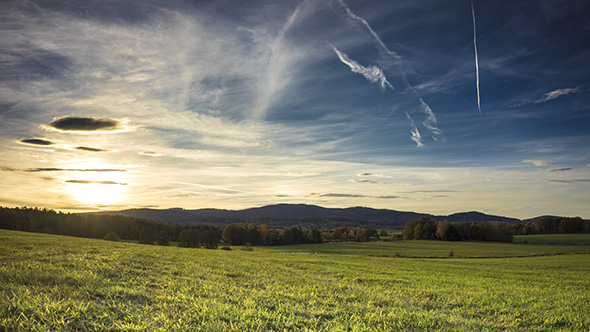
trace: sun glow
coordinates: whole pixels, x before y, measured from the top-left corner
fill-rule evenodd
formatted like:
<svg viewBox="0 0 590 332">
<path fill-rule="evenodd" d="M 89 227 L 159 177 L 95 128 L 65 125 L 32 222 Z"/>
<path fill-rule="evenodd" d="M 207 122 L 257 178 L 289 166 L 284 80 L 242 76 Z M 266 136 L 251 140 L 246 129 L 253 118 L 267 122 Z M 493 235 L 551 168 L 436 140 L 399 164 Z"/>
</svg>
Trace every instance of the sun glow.
<svg viewBox="0 0 590 332">
<path fill-rule="evenodd" d="M 108 205 L 117 203 L 122 200 L 127 184 L 125 181 L 125 176 L 122 171 L 104 171 L 104 169 L 109 169 L 109 167 L 88 167 L 76 167 L 76 169 L 85 169 L 85 171 L 76 171 L 65 181 L 69 192 L 76 201 L 85 205 Z"/>
</svg>

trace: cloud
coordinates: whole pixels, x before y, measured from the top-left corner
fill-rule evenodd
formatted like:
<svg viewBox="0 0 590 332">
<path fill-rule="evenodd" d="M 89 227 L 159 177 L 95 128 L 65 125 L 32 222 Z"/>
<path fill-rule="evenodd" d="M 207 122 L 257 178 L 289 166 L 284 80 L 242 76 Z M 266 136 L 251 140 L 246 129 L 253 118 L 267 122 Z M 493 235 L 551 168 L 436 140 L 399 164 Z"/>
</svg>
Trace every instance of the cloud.
<svg viewBox="0 0 590 332">
<path fill-rule="evenodd" d="M 528 159 L 526 160 L 522 160 L 523 163 L 530 163 L 536 166 L 546 166 L 553 163 L 553 161 L 537 159 Z"/>
<path fill-rule="evenodd" d="M 44 129 L 61 132 L 77 133 L 112 132 L 117 132 L 128 131 L 129 128 L 125 122 L 120 120 L 104 118 L 84 117 L 79 117 L 61 116 L 63 117 L 58 117 L 48 124 L 40 126 Z"/>
<path fill-rule="evenodd" d="M 533 101 L 535 103 L 539 103 L 549 101 L 558 98 L 558 97 L 566 95 L 580 92 L 580 88 L 578 87 L 576 88 L 570 88 L 558 89 L 550 92 L 543 95 L 540 99 Z"/>
<path fill-rule="evenodd" d="M 47 140 L 41 139 L 22 139 L 18 142 L 26 144 L 35 145 L 46 146 L 53 145 L 56 143 Z"/>
<path fill-rule="evenodd" d="M 475 58 L 476 80 L 477 103 L 479 112 L 481 114 L 480 91 L 480 84 L 479 69 L 478 52 L 477 48 L 476 27 L 476 21 L 474 9 L 473 0 L 471 2 L 471 7 L 473 26 L 473 39 Z"/>
<path fill-rule="evenodd" d="M 385 52 L 392 57 L 396 59 L 401 58 L 396 53 L 388 49 L 388 48 L 374 30 L 370 26 L 367 21 L 353 13 L 347 4 L 343 0 L 339 0 L 340 5 L 344 8 L 346 12 L 349 17 L 362 23 L 367 29 L 374 39 Z"/>
<path fill-rule="evenodd" d="M 365 172 L 366 173 L 360 173 L 356 175 L 359 177 L 373 176 L 376 177 L 390 178 L 392 179 L 396 177 L 392 176 L 380 174 L 377 174 Z"/>
<path fill-rule="evenodd" d="M 128 170 L 122 169 L 78 169 L 56 168 L 30 168 L 23 171 L 28 172 L 125 172 Z"/>
<path fill-rule="evenodd" d="M 442 133 L 438 127 L 437 122 L 436 116 L 434 114 L 431 108 L 426 104 L 422 98 L 419 98 L 420 103 L 422 111 L 426 115 L 426 119 L 421 123 L 434 135 L 433 138 L 434 140 L 438 140 L 437 136 L 443 135 L 442 134 Z M 444 141 L 444 137 L 442 137 L 443 139 Z"/>
<path fill-rule="evenodd" d="M 109 152 L 110 150 L 101 149 L 97 148 L 93 148 L 89 147 L 79 146 L 80 147 L 75 147 L 76 150 L 91 152 Z"/>
<path fill-rule="evenodd" d="M 405 191 L 401 193 L 449 193 L 460 192 L 456 190 L 415 190 L 413 191 Z"/>
<path fill-rule="evenodd" d="M 411 130 L 411 140 L 415 142 L 416 143 L 418 148 L 426 146 L 422 143 L 422 138 L 419 131 L 410 115 L 406 112 L 407 117 L 410 122 Z"/>
<path fill-rule="evenodd" d="M 161 154 L 156 152 L 148 151 L 142 151 L 144 152 L 139 152 L 140 155 L 148 156 L 153 157 L 159 157 L 163 155 Z"/>
<path fill-rule="evenodd" d="M 111 181 L 99 181 L 81 180 L 67 180 L 66 183 L 83 184 L 96 184 L 115 185 L 127 185 L 127 183 L 122 183 Z"/>
<path fill-rule="evenodd" d="M 185 182 L 175 181 L 170 181 L 173 183 L 198 187 L 213 190 L 211 191 L 226 193 L 243 193 L 246 191 L 234 189 L 215 186 L 204 185 L 202 184 Z"/>
<path fill-rule="evenodd" d="M 372 83 L 378 83 L 383 91 L 388 87 L 392 90 L 394 90 L 394 88 L 387 79 L 384 74 L 381 68 L 375 66 L 365 67 L 361 65 L 357 62 L 351 59 L 345 54 L 339 51 L 336 47 L 332 46 L 332 48 L 339 58 L 343 63 L 350 67 L 351 71 L 362 75 L 368 80 Z"/>
<path fill-rule="evenodd" d="M 362 180 L 356 179 L 352 179 L 349 181 L 356 183 L 368 183 L 377 184 L 382 182 L 380 182 L 369 180 Z"/>
<path fill-rule="evenodd" d="M 564 180 L 560 180 L 548 179 L 550 180 L 545 180 L 549 182 L 566 183 L 570 183 L 568 184 L 577 183 L 583 183 L 590 182 L 590 179 L 578 179 Z"/>
<path fill-rule="evenodd" d="M 322 197 L 343 198 L 360 198 L 381 199 L 407 199 L 407 198 L 399 196 L 389 195 L 375 196 L 369 195 L 355 194 L 333 193 L 311 193 L 310 196 L 315 197 Z"/>
<path fill-rule="evenodd" d="M 314 176 L 321 175 L 321 173 L 311 172 L 290 172 L 286 174 L 288 175 L 286 176 L 293 177 L 297 177 Z"/>
<path fill-rule="evenodd" d="M 566 95 L 573 94 L 581 92 L 581 89 L 578 87 L 574 88 L 567 88 L 557 89 L 553 91 L 544 94 L 541 98 L 534 100 L 525 100 L 516 104 L 509 106 L 512 107 L 519 107 L 523 106 L 527 104 L 537 104 L 546 102 Z"/>
<path fill-rule="evenodd" d="M 573 169 L 574 168 L 554 168 L 556 169 L 552 169 L 542 170 L 542 172 L 549 172 L 547 173 L 556 172 L 560 172 L 569 171 Z"/>
</svg>

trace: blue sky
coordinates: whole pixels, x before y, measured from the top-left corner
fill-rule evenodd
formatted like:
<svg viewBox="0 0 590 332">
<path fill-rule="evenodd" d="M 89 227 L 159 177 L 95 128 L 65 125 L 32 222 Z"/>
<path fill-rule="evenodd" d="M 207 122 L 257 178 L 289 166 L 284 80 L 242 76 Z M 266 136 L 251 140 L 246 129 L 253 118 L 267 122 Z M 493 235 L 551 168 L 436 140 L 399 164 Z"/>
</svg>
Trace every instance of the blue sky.
<svg viewBox="0 0 590 332">
<path fill-rule="evenodd" d="M 71 212 L 146 207 L 222 208 L 237 209 L 279 203 L 305 203 L 333 207 L 364 206 L 442 214 L 473 210 L 522 218 L 551 214 L 590 217 L 590 65 L 590 6 L 587 1 L 436 1 L 432 0 L 370 1 L 311 0 L 297 1 L 16 1 L 0 3 L 0 175 L 0 204 L 7 206 L 42 206 Z"/>
</svg>

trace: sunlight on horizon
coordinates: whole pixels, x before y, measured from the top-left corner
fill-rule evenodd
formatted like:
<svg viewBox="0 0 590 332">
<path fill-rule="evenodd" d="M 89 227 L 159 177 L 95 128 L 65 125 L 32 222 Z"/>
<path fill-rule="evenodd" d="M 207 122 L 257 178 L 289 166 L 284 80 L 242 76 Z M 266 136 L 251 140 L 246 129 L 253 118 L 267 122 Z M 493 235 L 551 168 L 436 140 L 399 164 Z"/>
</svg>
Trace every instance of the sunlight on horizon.
<svg viewBox="0 0 590 332">
<path fill-rule="evenodd" d="M 73 197 L 77 201 L 85 205 L 109 205 L 121 202 L 126 191 L 125 175 L 121 172 L 99 171 L 98 169 L 110 169 L 107 167 L 103 167 L 97 168 L 95 164 L 93 167 L 76 167 L 76 169 L 97 169 L 96 171 L 75 171 L 66 181 L 68 191 Z"/>
</svg>

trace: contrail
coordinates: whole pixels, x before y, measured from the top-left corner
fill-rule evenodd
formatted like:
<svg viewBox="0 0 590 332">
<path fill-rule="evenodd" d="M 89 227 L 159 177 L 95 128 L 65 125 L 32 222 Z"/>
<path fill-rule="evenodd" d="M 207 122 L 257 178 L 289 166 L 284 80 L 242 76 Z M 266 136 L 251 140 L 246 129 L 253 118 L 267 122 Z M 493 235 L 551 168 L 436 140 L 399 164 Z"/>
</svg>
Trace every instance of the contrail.
<svg viewBox="0 0 590 332">
<path fill-rule="evenodd" d="M 373 83 L 378 83 L 384 92 L 387 86 L 392 90 L 394 90 L 394 88 L 387 79 L 384 74 L 381 68 L 375 66 L 365 67 L 361 65 L 357 62 L 353 60 L 344 53 L 339 51 L 336 47 L 332 46 L 333 49 L 341 61 L 345 64 L 350 67 L 351 71 L 362 75 L 368 80 Z"/>
<path fill-rule="evenodd" d="M 346 3 L 345 4 L 343 0 L 339 0 L 340 5 L 344 8 L 348 15 L 350 17 L 361 22 L 369 31 L 374 38 L 377 42 L 383 49 L 385 52 L 394 58 L 398 59 L 401 57 L 398 55 L 394 52 L 388 49 L 388 48 L 377 34 L 371 27 L 368 23 L 367 21 L 353 13 Z"/>
<path fill-rule="evenodd" d="M 476 33 L 476 22 L 474 10 L 473 0 L 471 2 L 471 6 L 473 25 L 473 39 L 475 56 L 476 78 L 477 99 L 479 112 L 481 115 L 480 94 L 480 86 L 479 73 L 478 54 L 477 48 Z"/>
</svg>

